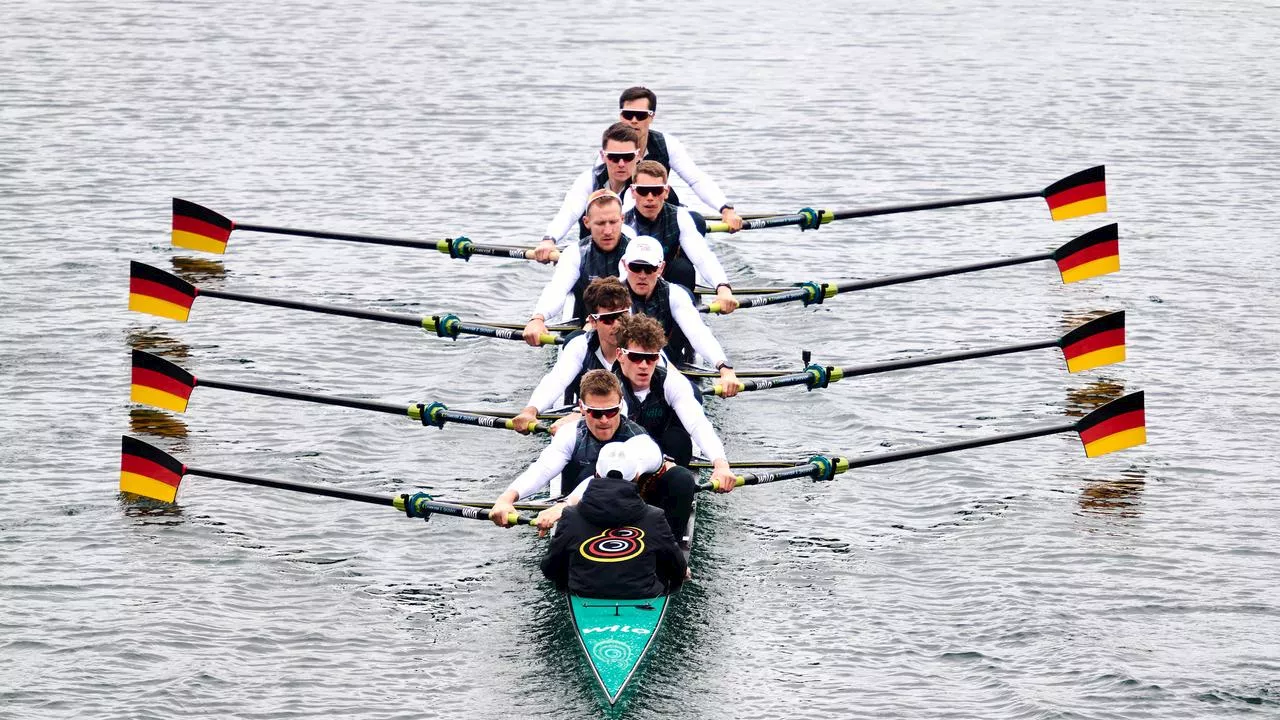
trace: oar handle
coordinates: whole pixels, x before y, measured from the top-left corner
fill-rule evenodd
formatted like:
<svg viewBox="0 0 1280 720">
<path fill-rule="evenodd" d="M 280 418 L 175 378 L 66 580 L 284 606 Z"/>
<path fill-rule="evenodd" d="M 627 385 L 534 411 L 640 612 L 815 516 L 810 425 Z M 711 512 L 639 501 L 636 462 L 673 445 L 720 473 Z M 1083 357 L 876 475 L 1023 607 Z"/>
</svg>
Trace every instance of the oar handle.
<svg viewBox="0 0 1280 720">
<path fill-rule="evenodd" d="M 467 323 L 460 320 L 455 314 L 427 316 L 421 320 L 422 327 L 429 332 L 435 332 L 438 336 L 456 339 L 459 334 L 466 334 L 507 340 L 524 341 L 522 330 L 483 324 Z M 563 336 L 550 333 L 539 334 L 539 345 L 563 345 L 566 341 Z"/>
<path fill-rule="evenodd" d="M 442 402 L 419 403 L 409 408 L 409 416 L 427 425 L 443 428 L 447 421 L 474 426 L 516 431 L 514 418 L 485 415 L 477 415 L 449 410 Z M 548 423 L 538 422 L 528 426 L 528 432 L 550 434 L 552 426 Z"/>
<path fill-rule="evenodd" d="M 433 513 L 468 519 L 483 520 L 491 520 L 491 513 L 489 509 L 438 501 L 423 493 L 418 493 L 413 495 L 402 494 L 394 499 L 394 506 L 410 517 L 428 519 Z M 518 512 L 513 511 L 507 514 L 507 525 L 532 525 L 537 521 Z"/>
<path fill-rule="evenodd" d="M 839 457 L 815 456 L 807 463 L 774 471 L 746 473 L 736 476 L 735 487 L 764 484 L 802 477 L 813 477 L 826 480 L 832 479 L 835 475 L 846 471 L 850 465 L 847 458 Z M 698 490 L 705 491 L 715 489 L 713 484 L 703 481 L 698 484 Z"/>
<path fill-rule="evenodd" d="M 771 305 L 786 302 L 811 300 L 815 295 L 815 287 L 818 294 L 825 294 L 825 287 L 812 283 L 805 283 L 804 285 L 793 290 L 746 298 L 739 301 L 738 309 L 743 309 Z M 717 314 L 721 313 L 722 309 L 719 301 L 714 301 L 706 306 L 699 307 L 699 311 L 704 313 Z"/>
<path fill-rule="evenodd" d="M 473 255 L 480 255 L 531 260 L 535 259 L 535 250 L 530 248 L 492 245 L 477 244 L 465 237 L 449 238 L 438 241 L 435 245 L 436 250 L 453 258 L 468 261 Z M 558 261 L 561 253 L 557 250 L 553 250 L 550 255 L 552 263 Z"/>
</svg>

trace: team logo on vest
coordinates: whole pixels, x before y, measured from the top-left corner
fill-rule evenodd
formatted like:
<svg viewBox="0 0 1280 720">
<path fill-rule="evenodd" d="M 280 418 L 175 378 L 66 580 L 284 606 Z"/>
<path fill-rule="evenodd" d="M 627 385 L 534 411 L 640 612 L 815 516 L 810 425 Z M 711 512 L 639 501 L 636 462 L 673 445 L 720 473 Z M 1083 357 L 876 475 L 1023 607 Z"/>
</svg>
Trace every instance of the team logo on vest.
<svg viewBox="0 0 1280 720">
<path fill-rule="evenodd" d="M 580 545 L 580 553 L 584 558 L 596 562 L 621 562 L 635 558 L 643 552 L 645 547 L 643 540 L 645 533 L 639 528 L 627 526 L 619 528 L 608 529 L 599 535 L 589 538 Z"/>
</svg>

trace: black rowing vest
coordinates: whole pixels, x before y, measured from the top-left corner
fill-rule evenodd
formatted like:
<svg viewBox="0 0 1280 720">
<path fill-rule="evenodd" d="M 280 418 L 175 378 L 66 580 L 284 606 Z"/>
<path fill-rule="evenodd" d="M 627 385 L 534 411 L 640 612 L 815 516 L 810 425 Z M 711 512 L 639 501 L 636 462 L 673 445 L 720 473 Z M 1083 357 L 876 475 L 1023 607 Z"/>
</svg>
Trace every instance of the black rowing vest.
<svg viewBox="0 0 1280 720">
<path fill-rule="evenodd" d="M 622 372 L 620 366 L 615 363 L 615 374 L 619 377 L 628 411 L 628 419 L 640 425 L 658 444 L 664 455 L 673 459 L 677 464 L 687 466 L 691 460 L 692 450 L 692 441 L 689 433 L 680 420 L 674 409 L 665 399 L 665 384 L 667 377 L 667 368 L 655 368 L 650 384 L 649 393 L 643 401 L 639 400 L 629 381 Z M 696 385 L 691 385 L 696 399 L 702 404 L 702 396 Z"/>
<path fill-rule="evenodd" d="M 601 363 L 597 355 L 600 346 L 599 335 L 594 332 L 588 333 L 582 330 L 578 330 L 567 336 L 566 343 L 583 334 L 587 334 L 587 354 L 582 366 L 570 386 L 565 389 L 564 401 L 566 405 L 574 404 L 578 397 L 578 391 L 582 377 L 588 372 L 595 369 L 611 369 Z"/>
<path fill-rule="evenodd" d="M 665 138 L 660 132 L 649 130 L 647 144 L 644 160 L 654 160 L 662 164 L 667 169 L 669 176 L 672 172 L 668 148 Z M 675 205 L 681 204 L 679 199 L 674 189 L 670 189 L 668 203 Z"/>
<path fill-rule="evenodd" d="M 672 283 L 680 285 L 693 292 L 696 281 L 696 271 L 692 263 L 682 251 L 680 243 L 679 208 L 668 201 L 662 208 L 657 217 L 651 221 L 638 212 L 635 207 L 625 214 L 623 220 L 625 224 L 633 228 L 638 236 L 649 236 L 654 238 L 662 245 L 666 264 L 662 277 Z"/>
<path fill-rule="evenodd" d="M 594 169 L 591 193 L 606 187 L 609 179 L 607 162 L 603 165 Z M 584 212 L 580 217 L 578 222 L 580 239 L 588 237 L 591 233 L 583 221 L 585 218 L 585 207 Z M 624 185 L 622 191 L 618 193 L 620 198 L 624 195 L 632 183 L 632 179 L 628 179 Z"/>
<path fill-rule="evenodd" d="M 598 440 L 590 432 L 584 419 L 579 421 L 577 425 L 574 449 L 570 459 L 562 471 L 560 493 L 567 496 L 584 480 L 594 475 L 596 461 L 603 446 L 612 442 L 622 442 L 636 436 L 645 434 L 644 429 L 639 425 L 622 417 L 619 427 L 610 440 L 606 442 Z"/>
<path fill-rule="evenodd" d="M 657 320 L 663 328 L 667 338 L 667 345 L 665 349 L 670 360 L 676 363 L 691 363 L 694 359 L 694 351 L 690 343 L 675 320 L 671 310 L 670 293 L 673 292 L 671 284 L 663 279 L 659 278 L 653 291 L 648 298 L 641 298 L 628 288 L 631 296 L 633 314 L 644 314 Z M 683 290 L 674 290 L 674 292 L 683 292 Z"/>
<path fill-rule="evenodd" d="M 575 305 L 575 318 L 579 324 L 585 324 L 587 312 L 584 299 L 585 290 L 592 280 L 598 277 L 619 277 L 619 261 L 627 247 L 629 239 L 627 235 L 620 232 L 619 241 L 612 251 L 604 252 L 598 248 L 590 237 L 580 240 L 580 252 L 581 262 L 578 277 L 572 289 Z"/>
</svg>

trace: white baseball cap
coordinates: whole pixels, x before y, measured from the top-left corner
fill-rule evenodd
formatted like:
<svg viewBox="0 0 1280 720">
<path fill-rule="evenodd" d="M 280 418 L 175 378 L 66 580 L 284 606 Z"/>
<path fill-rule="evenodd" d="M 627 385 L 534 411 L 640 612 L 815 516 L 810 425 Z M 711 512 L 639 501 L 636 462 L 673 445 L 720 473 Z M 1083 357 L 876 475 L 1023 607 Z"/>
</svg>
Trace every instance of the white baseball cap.
<svg viewBox="0 0 1280 720">
<path fill-rule="evenodd" d="M 642 263 L 656 268 L 663 262 L 665 255 L 661 244 L 654 238 L 650 236 L 639 236 L 629 241 L 621 261 L 624 266 L 634 263 Z"/>
<path fill-rule="evenodd" d="M 601 449 L 596 462 L 596 475 L 602 477 L 614 477 L 633 482 L 639 472 L 636 463 L 622 442 L 612 442 L 607 444 Z"/>
</svg>

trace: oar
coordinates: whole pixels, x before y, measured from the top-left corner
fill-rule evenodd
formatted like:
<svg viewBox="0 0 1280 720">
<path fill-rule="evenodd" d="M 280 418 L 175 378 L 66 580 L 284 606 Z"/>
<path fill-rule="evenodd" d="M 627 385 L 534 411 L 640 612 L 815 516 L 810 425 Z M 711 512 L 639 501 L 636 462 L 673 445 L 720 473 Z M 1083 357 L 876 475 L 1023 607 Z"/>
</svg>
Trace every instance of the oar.
<svg viewBox="0 0 1280 720">
<path fill-rule="evenodd" d="M 352 308 L 222 291 L 198 287 L 172 274 L 137 261 L 130 261 L 129 309 L 176 320 L 186 322 L 195 299 L 200 296 L 355 318 L 422 328 L 439 336 L 456 339 L 460 333 L 501 339 L 523 341 L 522 332 L 487 324 L 465 323 L 453 314 L 418 316 Z M 539 345 L 564 344 L 563 336 L 547 333 L 540 336 Z"/>
<path fill-rule="evenodd" d="M 1091 320 L 1057 338 L 1050 340 L 989 348 L 856 366 L 836 367 L 811 364 L 802 372 L 771 378 L 739 381 L 739 392 L 800 385 L 806 385 L 809 390 L 825 387 L 844 378 L 869 375 L 893 371 L 1057 347 L 1062 350 L 1069 372 L 1075 373 L 1125 361 L 1125 311 L 1117 311 Z M 713 391 L 718 397 L 723 395 L 723 385 L 716 383 Z"/>
<path fill-rule="evenodd" d="M 805 208 L 794 214 L 744 220 L 742 230 L 770 228 L 796 225 L 803 229 L 817 229 L 823 224 L 840 220 L 999 202 L 1041 197 L 1046 200 L 1053 220 L 1058 221 L 1106 211 L 1105 166 L 1100 165 L 1076 173 L 1052 184 L 1042 190 L 970 197 L 948 200 L 833 211 Z M 708 222 L 708 232 L 728 232 L 728 225 L 723 222 Z"/>
<path fill-rule="evenodd" d="M 185 414 L 191 391 L 198 386 L 366 410 L 404 416 L 423 424 L 442 428 L 447 421 L 474 426 L 514 430 L 513 419 L 473 414 L 450 410 L 442 403 L 437 402 L 402 405 L 277 389 L 254 385 L 197 378 L 179 366 L 158 356 L 136 349 L 132 353 L 131 401 Z M 550 427 L 547 423 L 535 423 L 532 432 L 549 433 Z"/>
<path fill-rule="evenodd" d="M 489 510 L 436 500 L 425 493 L 404 494 L 397 496 L 385 496 L 324 486 L 286 481 L 241 474 L 189 467 L 167 453 L 141 440 L 128 436 L 122 436 L 120 491 L 169 503 L 174 503 L 182 478 L 187 475 L 193 475 L 320 496 L 394 507 L 409 517 L 429 520 L 432 513 L 479 520 L 489 520 Z M 533 523 L 532 519 L 513 511 L 508 516 L 508 523 L 528 525 Z"/>
<path fill-rule="evenodd" d="M 1056 262 L 1063 283 L 1071 283 L 1115 272 L 1120 269 L 1118 238 L 1118 224 L 1113 223 L 1083 234 L 1053 251 L 929 271 L 838 283 L 804 282 L 792 289 L 772 294 L 746 298 L 740 301 L 739 309 L 799 301 L 805 305 L 818 304 L 838 294 L 1005 267 L 1047 260 Z M 719 302 L 713 302 L 699 308 L 700 313 L 720 313 Z"/>
<path fill-rule="evenodd" d="M 477 245 L 466 237 L 448 238 L 436 241 L 298 229 L 235 222 L 213 210 L 189 201 L 173 198 L 173 221 L 171 242 L 174 246 L 217 254 L 224 254 L 232 230 L 242 230 L 275 234 L 434 250 L 458 259 L 469 260 L 474 254 L 519 259 L 533 259 L 534 248 L 493 245 Z M 553 250 L 552 259 L 558 260 L 559 252 Z"/>
<path fill-rule="evenodd" d="M 1114 400 L 1096 409 L 1075 422 L 1044 426 L 1020 431 L 955 442 L 870 455 L 855 459 L 821 455 L 812 457 L 809 462 L 774 472 L 746 473 L 737 476 L 736 486 L 757 485 L 802 477 L 813 477 L 820 480 L 831 480 L 836 475 L 851 469 L 871 466 L 1075 431 L 1080 437 L 1087 457 L 1091 458 L 1143 444 L 1146 440 L 1144 404 L 1144 393 L 1139 391 Z M 712 483 L 699 482 L 699 490 L 712 490 Z"/>
</svg>

